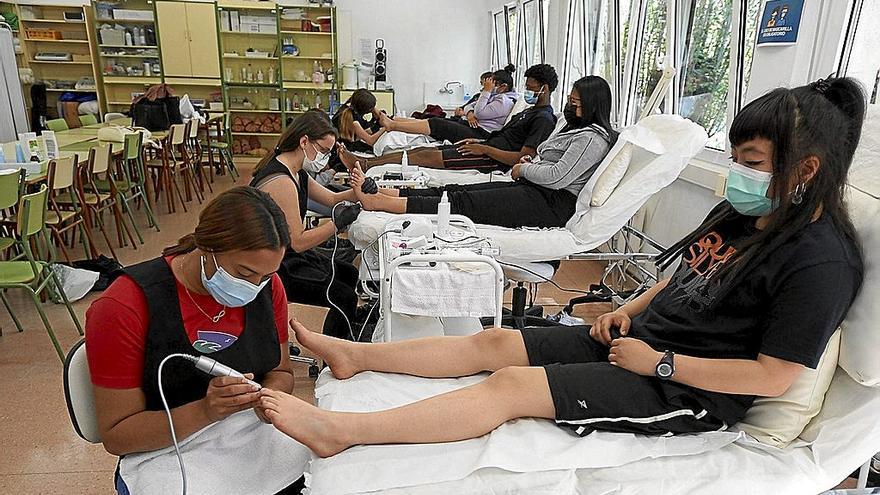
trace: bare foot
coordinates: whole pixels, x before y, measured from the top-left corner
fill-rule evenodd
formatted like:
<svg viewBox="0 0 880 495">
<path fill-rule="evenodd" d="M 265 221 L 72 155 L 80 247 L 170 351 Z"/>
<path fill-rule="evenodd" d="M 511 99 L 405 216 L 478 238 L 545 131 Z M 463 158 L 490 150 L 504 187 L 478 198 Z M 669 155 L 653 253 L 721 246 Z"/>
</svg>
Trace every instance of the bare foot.
<svg viewBox="0 0 880 495">
<path fill-rule="evenodd" d="M 333 375 L 338 379 L 345 379 L 349 378 L 362 370 L 356 364 L 354 358 L 354 348 L 357 344 L 310 331 L 295 319 L 290 319 L 289 326 L 295 335 L 297 342 L 318 356 L 327 363 Z"/>
<path fill-rule="evenodd" d="M 350 184 L 357 199 L 365 210 L 374 211 L 381 208 L 378 202 L 378 195 L 365 193 L 362 188 L 366 177 L 358 163 L 355 167 L 351 169 L 350 176 Z"/>
<path fill-rule="evenodd" d="M 337 148 L 339 157 L 341 161 L 346 167 L 350 171 L 355 167 L 359 160 L 357 156 L 348 151 L 346 147 L 340 143 Z"/>
<path fill-rule="evenodd" d="M 384 128 L 389 131 L 396 130 L 394 121 L 385 113 L 380 113 L 378 117 L 379 122 L 380 126 Z"/>
<path fill-rule="evenodd" d="M 322 410 L 288 394 L 264 388 L 261 393 L 260 404 L 265 410 L 266 415 L 277 429 L 310 448 L 315 454 L 321 457 L 330 457 L 352 446 L 343 440 L 345 427 L 336 424 L 333 420 L 334 413 Z"/>
</svg>

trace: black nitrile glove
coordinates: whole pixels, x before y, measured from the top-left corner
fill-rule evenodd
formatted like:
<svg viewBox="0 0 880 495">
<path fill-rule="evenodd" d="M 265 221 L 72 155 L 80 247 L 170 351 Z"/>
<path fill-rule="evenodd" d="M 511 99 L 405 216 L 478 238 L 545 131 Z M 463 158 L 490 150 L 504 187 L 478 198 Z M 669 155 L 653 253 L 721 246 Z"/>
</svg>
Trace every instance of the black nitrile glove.
<svg viewBox="0 0 880 495">
<path fill-rule="evenodd" d="M 378 193 L 378 186 L 373 178 L 367 177 L 361 187 L 361 191 L 366 194 L 374 194 Z"/>
<path fill-rule="evenodd" d="M 345 205 L 340 205 L 333 208 L 333 215 L 332 220 L 338 231 L 344 231 L 355 221 L 362 209 L 361 205 L 357 203 L 352 203 Z"/>
</svg>

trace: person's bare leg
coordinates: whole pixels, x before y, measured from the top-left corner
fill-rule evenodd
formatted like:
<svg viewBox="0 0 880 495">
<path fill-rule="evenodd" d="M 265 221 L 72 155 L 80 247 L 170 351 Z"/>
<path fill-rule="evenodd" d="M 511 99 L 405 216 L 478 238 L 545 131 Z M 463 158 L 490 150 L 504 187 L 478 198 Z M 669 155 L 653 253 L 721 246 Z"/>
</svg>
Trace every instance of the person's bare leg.
<svg viewBox="0 0 880 495">
<path fill-rule="evenodd" d="M 520 331 L 503 329 L 489 329 L 470 336 L 456 336 L 434 337 L 386 343 L 356 343 L 312 332 L 295 320 L 291 320 L 290 326 L 298 342 L 324 360 L 337 379 L 346 379 L 362 371 L 375 371 L 406 374 L 424 377 L 439 378 L 467 376 L 484 371 L 494 371 L 511 366 L 529 366 L 529 360 Z"/>
<path fill-rule="evenodd" d="M 555 410 L 545 371 L 540 367 L 506 367 L 478 384 L 396 408 L 372 413 L 342 413 L 322 410 L 288 394 L 267 389 L 262 390 L 261 404 L 275 427 L 308 447 L 319 456 L 326 457 L 334 455 L 354 445 L 370 444 L 451 442 L 478 437 L 490 432 L 508 420 L 524 417 L 555 418 Z"/>
<path fill-rule="evenodd" d="M 381 125 L 390 131 L 399 131 L 413 134 L 430 135 L 431 129 L 428 120 L 409 119 L 405 120 L 396 119 L 393 120 L 389 119 Z"/>
</svg>

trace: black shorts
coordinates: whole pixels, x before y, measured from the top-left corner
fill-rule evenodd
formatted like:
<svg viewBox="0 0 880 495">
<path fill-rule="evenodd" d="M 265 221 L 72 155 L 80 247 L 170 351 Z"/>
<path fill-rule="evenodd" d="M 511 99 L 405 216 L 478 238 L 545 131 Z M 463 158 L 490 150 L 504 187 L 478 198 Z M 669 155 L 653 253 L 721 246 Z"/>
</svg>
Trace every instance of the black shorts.
<svg viewBox="0 0 880 495">
<path fill-rule="evenodd" d="M 547 328 L 529 328 L 521 331 L 531 366 L 544 366 L 555 408 L 557 425 L 571 429 L 582 437 L 595 430 L 657 435 L 702 432 L 726 428 L 726 424 L 703 407 L 693 388 L 652 377 L 645 377 L 611 365 L 607 359 L 609 348 L 590 338 L 588 326 L 564 326 Z"/>
<path fill-rule="evenodd" d="M 472 169 L 482 171 L 488 173 L 497 170 L 507 171 L 512 167 L 485 156 L 465 156 L 458 152 L 456 145 L 446 145 L 438 147 L 442 154 L 443 164 L 445 169 L 459 170 L 460 169 Z"/>
<path fill-rule="evenodd" d="M 428 119 L 428 123 L 431 137 L 440 141 L 447 140 L 454 144 L 459 141 L 470 138 L 485 139 L 489 137 L 490 133 L 480 127 L 472 128 L 467 121 L 457 121 L 436 117 Z"/>
</svg>

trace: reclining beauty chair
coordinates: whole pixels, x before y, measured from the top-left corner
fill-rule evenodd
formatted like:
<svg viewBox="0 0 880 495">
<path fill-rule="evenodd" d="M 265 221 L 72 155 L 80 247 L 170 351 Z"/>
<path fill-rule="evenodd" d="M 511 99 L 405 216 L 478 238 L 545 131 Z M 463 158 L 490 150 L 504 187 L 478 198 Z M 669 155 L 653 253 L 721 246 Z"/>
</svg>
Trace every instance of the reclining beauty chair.
<svg viewBox="0 0 880 495">
<path fill-rule="evenodd" d="M 631 248 L 635 242 L 656 252 L 662 251 L 663 247 L 628 224 L 623 231 L 609 242 L 608 250 L 614 254 L 603 256 L 598 253 L 592 253 L 587 257 L 572 257 L 568 259 L 585 259 L 610 262 L 604 272 L 600 283 L 591 287 L 589 293 L 571 300 L 564 310 L 548 319 L 544 318 L 543 308 L 531 301 L 526 308 L 526 296 L 532 292 L 525 286 L 533 286 L 550 281 L 558 267 L 556 263 L 536 262 L 514 265 L 502 265 L 507 279 L 514 284 L 510 313 L 505 313 L 502 325 L 520 329 L 529 326 L 546 326 L 561 323 L 583 323 L 570 317 L 575 304 L 606 302 L 616 298 L 618 303 L 637 295 L 645 288 L 646 283 L 654 282 L 653 273 L 642 268 L 642 263 L 652 260 L 651 256 L 634 252 Z M 626 140 L 622 146 L 616 146 L 610 150 L 604 161 L 611 164 L 598 179 L 596 191 L 591 206 L 602 206 L 620 180 L 620 173 L 627 171 L 633 152 L 633 143 Z M 639 117 L 639 121 L 657 111 L 675 74 L 674 68 L 667 66 Z M 636 289 L 623 292 L 625 283 L 636 281 Z M 641 277 L 631 277 L 628 270 L 634 267 Z M 562 125 L 558 125 L 554 133 L 562 130 Z"/>
</svg>

